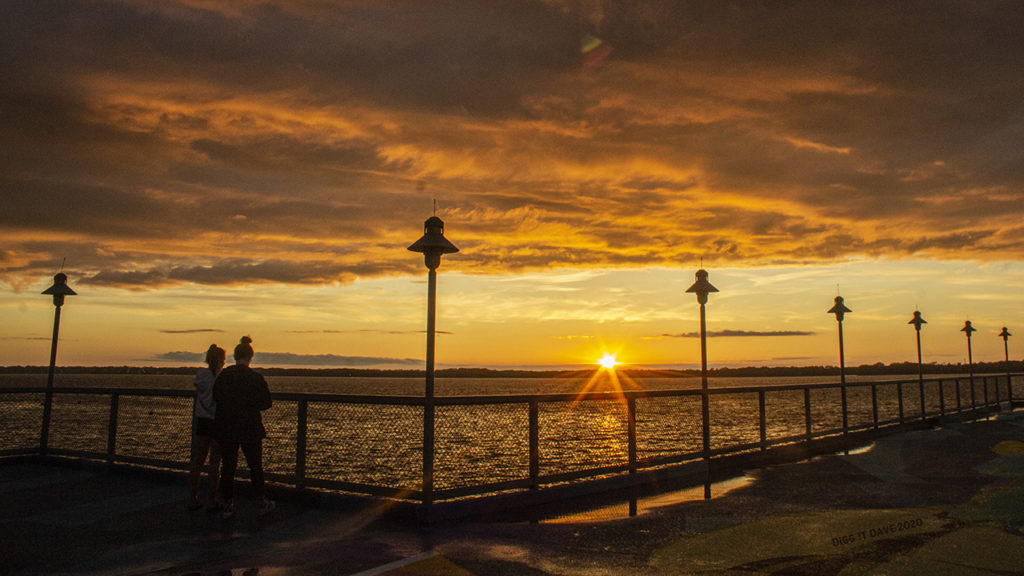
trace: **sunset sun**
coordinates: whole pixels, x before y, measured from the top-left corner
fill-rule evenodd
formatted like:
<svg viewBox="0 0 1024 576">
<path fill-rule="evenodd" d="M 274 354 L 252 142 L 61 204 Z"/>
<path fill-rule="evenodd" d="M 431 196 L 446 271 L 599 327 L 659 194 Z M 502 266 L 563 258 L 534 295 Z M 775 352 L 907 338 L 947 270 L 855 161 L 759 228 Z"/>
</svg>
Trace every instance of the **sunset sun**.
<svg viewBox="0 0 1024 576">
<path fill-rule="evenodd" d="M 606 369 L 613 369 L 621 363 L 616 359 L 616 355 L 612 354 L 605 353 L 597 362 L 600 366 Z"/>
</svg>

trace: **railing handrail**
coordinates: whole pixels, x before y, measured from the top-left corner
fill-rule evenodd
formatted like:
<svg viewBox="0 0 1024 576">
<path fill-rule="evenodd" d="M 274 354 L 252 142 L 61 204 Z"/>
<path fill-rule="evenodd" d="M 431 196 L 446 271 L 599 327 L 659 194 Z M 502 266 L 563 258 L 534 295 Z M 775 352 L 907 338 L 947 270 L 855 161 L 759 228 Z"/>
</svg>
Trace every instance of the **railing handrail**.
<svg viewBox="0 0 1024 576">
<path fill-rule="evenodd" d="M 434 403 L 438 406 L 448 406 L 478 404 L 511 404 L 537 402 L 593 401 L 688 396 L 700 396 L 700 388 L 642 389 L 578 393 L 562 392 L 523 394 L 487 394 L 435 396 Z M 711 395 L 830 389 L 912 384 L 969 379 L 969 374 L 888 380 L 806 383 L 741 386 L 709 387 L 708 391 Z M 372 404 L 385 404 L 419 406 L 423 405 L 423 397 L 418 395 L 339 394 L 310 392 L 272 392 L 272 398 L 289 401 L 297 401 Z M 192 389 L 60 386 L 51 389 L 53 393 L 135 396 L 187 397 L 196 394 Z M 44 386 L 23 386 L 19 387 L 0 387 L 0 393 L 44 393 L 48 390 Z M 975 374 L 973 378 L 1016 376 L 1024 376 L 1023 373 L 1008 373 Z"/>
</svg>

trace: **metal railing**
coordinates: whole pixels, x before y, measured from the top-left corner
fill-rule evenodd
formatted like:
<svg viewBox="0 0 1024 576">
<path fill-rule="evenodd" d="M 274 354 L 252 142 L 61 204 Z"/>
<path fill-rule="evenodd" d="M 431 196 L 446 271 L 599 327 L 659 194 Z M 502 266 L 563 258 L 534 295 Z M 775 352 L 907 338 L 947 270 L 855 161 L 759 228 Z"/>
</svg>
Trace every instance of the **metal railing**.
<svg viewBox="0 0 1024 576">
<path fill-rule="evenodd" d="M 561 394 L 450 396 L 435 397 L 435 419 L 424 419 L 424 398 L 409 396 L 274 393 L 274 407 L 263 415 L 268 434 L 264 447 L 267 480 L 289 485 L 431 502 L 498 492 L 541 489 L 546 486 L 676 466 L 703 458 L 700 389 Z M 861 431 L 890 429 L 946 416 L 980 417 L 1014 404 L 1013 384 L 1021 374 L 884 381 L 713 388 L 709 389 L 711 459 L 792 444 L 804 444 Z M 190 457 L 193 392 L 186 390 L 68 387 L 51 389 L 52 409 L 48 427 L 43 422 L 45 387 L 0 388 L 0 456 L 40 453 L 179 470 L 187 469 Z M 433 438 L 431 482 L 424 482 L 424 438 Z M 45 427 L 49 438 L 40 438 Z"/>
</svg>

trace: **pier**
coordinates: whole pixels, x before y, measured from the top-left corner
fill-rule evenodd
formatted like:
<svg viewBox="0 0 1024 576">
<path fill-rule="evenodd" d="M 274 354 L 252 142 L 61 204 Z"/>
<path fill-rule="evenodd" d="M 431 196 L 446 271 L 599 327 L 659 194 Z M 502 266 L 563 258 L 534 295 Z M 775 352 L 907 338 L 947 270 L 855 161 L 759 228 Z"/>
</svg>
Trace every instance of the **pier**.
<svg viewBox="0 0 1024 576">
<path fill-rule="evenodd" d="M 416 506 L 421 521 L 431 521 L 494 510 L 543 504 L 581 495 L 669 482 L 702 483 L 749 468 L 855 448 L 887 434 L 982 418 L 1020 405 L 1019 375 L 1005 374 L 903 380 L 709 388 L 709 424 L 702 430 L 702 390 L 640 390 L 570 394 L 443 396 L 432 399 L 435 413 L 431 430 L 425 430 L 423 397 L 278 393 L 264 419 L 268 429 L 264 459 L 268 481 L 311 498 L 341 496 L 384 500 Z M 113 388 L 11 388 L 0 389 L 0 456 L 36 456 L 68 458 L 168 472 L 186 471 L 190 457 L 192 392 L 188 390 Z M 704 458 L 703 438 L 710 439 L 710 458 Z M 45 396 L 50 398 L 51 411 L 43 411 Z"/>
<path fill-rule="evenodd" d="M 413 574 L 636 574 L 641 575 L 797 572 L 834 575 L 847 568 L 858 573 L 939 574 L 1018 573 L 1024 562 L 1024 415 L 1004 410 L 985 418 L 900 430 L 876 439 L 865 448 L 747 470 L 747 481 L 706 501 L 699 494 L 666 502 L 639 495 L 639 514 L 630 518 L 628 502 L 590 498 L 588 507 L 601 509 L 585 515 L 571 505 L 548 505 L 542 512 L 505 513 L 425 526 L 406 521 L 401 510 L 379 501 L 314 502 L 280 489 L 279 509 L 266 518 L 257 517 L 247 502 L 241 501 L 234 519 L 185 511 L 185 475 L 135 465 L 124 467 L 86 459 L 35 455 L 12 456 L 0 461 L 0 540 L 5 574 L 136 574 L 222 576 L 314 574 L 404 575 Z"/>
</svg>

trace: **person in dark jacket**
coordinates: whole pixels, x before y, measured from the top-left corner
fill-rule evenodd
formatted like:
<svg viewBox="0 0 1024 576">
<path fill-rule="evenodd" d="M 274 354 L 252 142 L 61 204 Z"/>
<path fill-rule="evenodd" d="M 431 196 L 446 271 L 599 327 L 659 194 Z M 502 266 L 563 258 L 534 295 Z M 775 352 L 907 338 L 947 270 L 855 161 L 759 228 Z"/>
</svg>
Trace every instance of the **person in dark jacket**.
<svg viewBox="0 0 1024 576">
<path fill-rule="evenodd" d="M 273 510 L 276 504 L 264 495 L 264 476 L 262 460 L 262 440 L 267 435 L 262 421 L 261 412 L 271 407 L 272 401 L 268 386 L 262 375 L 252 370 L 249 365 L 254 355 L 250 337 L 244 335 L 234 350 L 235 365 L 223 369 L 214 383 L 213 395 L 216 402 L 215 427 L 222 454 L 222 471 L 220 485 L 225 519 L 234 515 L 233 489 L 234 479 L 238 463 L 238 452 L 240 447 L 249 469 L 252 487 L 260 503 L 257 508 L 258 514 L 263 515 Z"/>
</svg>

